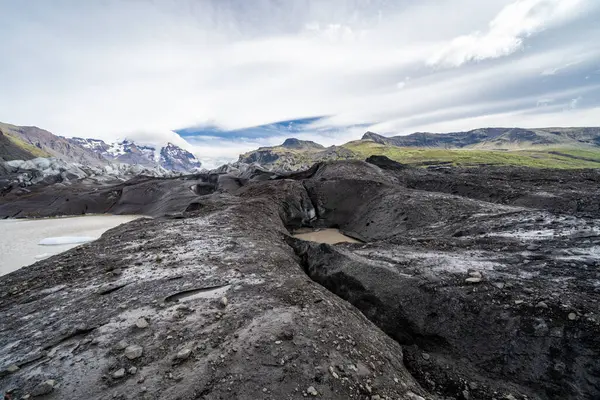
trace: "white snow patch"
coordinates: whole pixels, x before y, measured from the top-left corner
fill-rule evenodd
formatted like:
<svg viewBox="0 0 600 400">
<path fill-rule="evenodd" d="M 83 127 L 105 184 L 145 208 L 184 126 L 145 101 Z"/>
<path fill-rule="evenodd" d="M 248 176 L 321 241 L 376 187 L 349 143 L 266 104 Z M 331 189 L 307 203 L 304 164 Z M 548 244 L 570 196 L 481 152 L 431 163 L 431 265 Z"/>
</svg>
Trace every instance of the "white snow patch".
<svg viewBox="0 0 600 400">
<path fill-rule="evenodd" d="M 98 239 L 97 237 L 81 236 L 67 236 L 63 237 L 51 237 L 42 239 L 38 244 L 48 246 L 60 245 L 71 244 L 80 244 L 90 242 Z"/>
<path fill-rule="evenodd" d="M 52 256 L 55 253 L 42 253 L 42 254 L 34 256 L 35 260 L 41 260 Z"/>
</svg>

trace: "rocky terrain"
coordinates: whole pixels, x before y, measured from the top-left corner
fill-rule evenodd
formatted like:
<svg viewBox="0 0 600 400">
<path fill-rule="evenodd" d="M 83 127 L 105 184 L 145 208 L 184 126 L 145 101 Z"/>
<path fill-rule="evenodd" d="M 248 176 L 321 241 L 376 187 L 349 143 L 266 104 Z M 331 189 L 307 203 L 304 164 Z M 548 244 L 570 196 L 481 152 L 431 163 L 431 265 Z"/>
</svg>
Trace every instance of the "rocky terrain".
<svg viewBox="0 0 600 400">
<path fill-rule="evenodd" d="M 239 162 L 250 163 L 256 162 L 269 169 L 291 171 L 306 169 L 316 162 L 352 159 L 362 160 L 373 155 L 382 155 L 397 161 L 415 166 L 437 166 L 441 165 L 464 166 L 524 166 L 540 168 L 560 168 L 571 169 L 600 167 L 600 128 L 547 128 L 533 129 L 511 128 L 483 128 L 466 132 L 436 133 L 420 132 L 402 136 L 386 137 L 373 132 L 366 132 L 361 139 L 326 148 L 316 143 L 293 139 L 287 139 L 281 146 L 265 147 L 240 155 Z"/>
<path fill-rule="evenodd" d="M 61 215 L 85 212 L 134 213 L 156 217 L 137 220 L 108 231 L 102 238 L 0 278 L 0 358 L 0 387 L 14 398 L 83 399 L 301 399 L 595 399 L 600 397 L 600 317 L 597 304 L 600 297 L 600 171 L 592 170 L 569 171 L 503 167 L 423 169 L 403 165 L 381 156 L 367 160 L 323 162 L 298 173 L 276 173 L 253 166 L 225 166 L 209 173 L 169 178 L 139 177 L 118 185 L 81 183 L 68 186 L 36 186 L 28 193 L 11 192 L 0 198 L 0 216 Z M 336 228 L 361 242 L 330 245 L 302 241 L 291 236 L 297 228 Z"/>
<path fill-rule="evenodd" d="M 295 171 L 309 168 L 316 162 L 330 161 L 344 159 L 352 159 L 356 157 L 354 153 L 342 147 L 334 146 L 327 148 L 315 142 L 301 140 L 294 138 L 290 138 L 285 140 L 283 144 L 279 146 L 269 147 L 262 147 L 256 150 L 240 155 L 238 161 L 240 163 L 251 164 L 256 163 L 266 168 L 282 171 Z"/>
</svg>

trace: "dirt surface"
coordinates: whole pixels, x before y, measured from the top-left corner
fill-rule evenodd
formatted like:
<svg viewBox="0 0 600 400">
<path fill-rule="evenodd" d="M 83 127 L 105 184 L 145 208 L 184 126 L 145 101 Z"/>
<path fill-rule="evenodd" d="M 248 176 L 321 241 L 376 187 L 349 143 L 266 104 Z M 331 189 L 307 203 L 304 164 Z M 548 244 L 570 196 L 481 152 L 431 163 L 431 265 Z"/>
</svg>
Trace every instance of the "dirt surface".
<svg viewBox="0 0 600 400">
<path fill-rule="evenodd" d="M 146 213 L 160 218 L 135 221 L 109 231 L 98 240 L 0 278 L 0 359 L 0 388 L 18 398 L 36 394 L 48 399 L 285 399 L 306 398 L 349 399 L 595 399 L 600 397 L 600 318 L 597 305 L 600 298 L 600 230 L 597 171 L 568 172 L 501 169 L 427 171 L 386 163 L 384 168 L 361 162 L 336 162 L 317 165 L 307 172 L 284 175 L 255 171 L 164 180 L 146 179 L 94 192 L 115 193 L 110 210 Z M 288 232 L 301 227 L 334 228 L 365 243 L 317 244 L 293 238 Z M 0 201 L 3 215 L 43 206 L 51 196 L 63 199 L 66 192 L 41 190 L 30 197 Z M 45 204 L 47 214 L 65 211 L 63 200 Z M 78 196 L 80 206 L 88 204 L 84 188 L 71 189 L 69 196 Z"/>
</svg>

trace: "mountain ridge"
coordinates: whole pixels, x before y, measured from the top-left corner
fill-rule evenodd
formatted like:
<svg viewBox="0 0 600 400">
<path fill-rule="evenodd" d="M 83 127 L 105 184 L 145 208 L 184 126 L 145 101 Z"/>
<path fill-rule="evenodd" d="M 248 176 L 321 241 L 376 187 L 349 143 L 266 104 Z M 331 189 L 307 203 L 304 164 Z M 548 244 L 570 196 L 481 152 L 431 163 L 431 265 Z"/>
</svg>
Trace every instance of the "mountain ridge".
<svg viewBox="0 0 600 400">
<path fill-rule="evenodd" d="M 497 127 L 493 128 L 480 128 L 472 130 L 443 133 L 417 132 L 407 135 L 400 135 L 388 137 L 369 131 L 364 134 L 361 140 L 371 140 L 377 143 L 392 145 L 399 147 L 433 147 L 460 148 L 473 147 L 503 150 L 512 148 L 511 144 L 519 144 L 524 147 L 547 146 L 571 146 L 575 147 L 586 146 L 600 146 L 600 127 L 562 128 L 553 127 L 528 129 L 515 127 L 509 128 Z"/>
<path fill-rule="evenodd" d="M 165 146 L 160 147 L 156 146 L 142 145 L 127 139 L 111 143 L 106 142 L 100 139 L 76 137 L 69 138 L 55 135 L 47 130 L 32 126 L 22 126 L 0 123 L 0 157 L 6 161 L 17 160 L 30 160 L 38 157 L 55 158 L 68 163 L 74 163 L 98 167 L 108 165 L 115 162 L 151 168 L 162 168 L 177 172 L 194 172 L 201 168 L 201 163 L 193 154 L 170 142 Z"/>
<path fill-rule="evenodd" d="M 580 128 L 538 128 L 534 129 L 514 128 L 482 128 L 468 131 L 444 133 L 416 132 L 409 135 L 387 137 L 368 130 L 360 139 L 337 146 L 324 147 L 312 141 L 310 146 L 302 145 L 303 141 L 293 138 L 287 139 L 281 146 L 263 147 L 240 155 L 238 162 L 251 163 L 258 163 L 268 168 L 294 171 L 308 167 L 316 162 L 345 159 L 364 159 L 370 156 L 385 156 L 397 162 L 405 163 L 417 166 L 440 165 L 460 165 L 464 166 L 487 165 L 512 165 L 531 166 L 543 168 L 600 168 L 600 127 L 584 127 Z"/>
</svg>

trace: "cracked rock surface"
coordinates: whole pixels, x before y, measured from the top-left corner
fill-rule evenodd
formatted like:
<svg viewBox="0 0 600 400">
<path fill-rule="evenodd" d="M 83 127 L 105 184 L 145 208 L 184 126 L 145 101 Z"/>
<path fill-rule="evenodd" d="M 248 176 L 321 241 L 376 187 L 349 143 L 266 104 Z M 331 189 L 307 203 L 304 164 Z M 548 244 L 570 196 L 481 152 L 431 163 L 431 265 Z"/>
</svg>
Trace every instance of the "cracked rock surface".
<svg viewBox="0 0 600 400">
<path fill-rule="evenodd" d="M 27 215 L 37 207 L 50 216 L 107 206 L 110 212 L 148 214 L 157 218 L 136 220 L 106 232 L 101 238 L 0 278 L 0 388 L 19 399 L 38 394 L 48 399 L 302 399 L 592 399 L 600 397 L 600 271 L 600 224 L 596 193 L 599 175 L 592 171 L 572 172 L 505 170 L 511 179 L 490 187 L 489 181 L 503 177 L 499 170 L 480 170 L 481 177 L 466 180 L 474 172 L 462 170 L 438 171 L 418 170 L 379 161 L 371 163 L 351 161 L 318 164 L 306 172 L 283 175 L 246 170 L 243 177 L 230 171 L 172 179 L 145 178 L 95 190 L 78 186 L 51 191 L 52 185 L 25 196 L 0 199 L 1 215 Z M 363 243 L 330 245 L 302 241 L 289 235 L 299 227 L 336 228 Z"/>
</svg>

